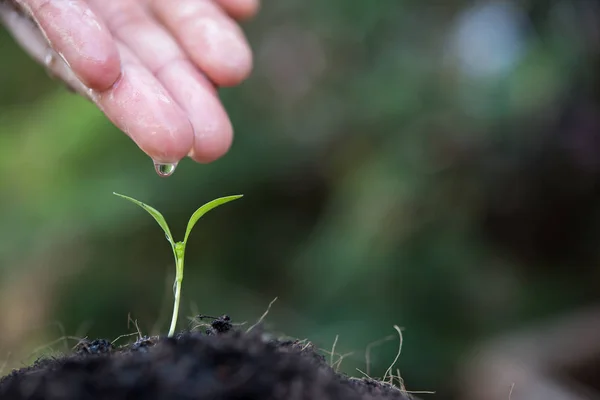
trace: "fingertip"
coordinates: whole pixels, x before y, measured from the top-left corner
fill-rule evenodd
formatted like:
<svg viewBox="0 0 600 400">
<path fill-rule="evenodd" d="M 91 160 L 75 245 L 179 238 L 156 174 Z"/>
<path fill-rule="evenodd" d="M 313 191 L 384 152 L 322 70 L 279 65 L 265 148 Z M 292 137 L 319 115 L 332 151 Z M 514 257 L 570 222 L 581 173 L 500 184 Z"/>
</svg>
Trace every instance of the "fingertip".
<svg viewBox="0 0 600 400">
<path fill-rule="evenodd" d="M 116 123 L 117 126 L 124 130 L 137 146 L 156 163 L 176 163 L 186 157 L 193 145 L 193 130 L 188 120 L 181 119 L 179 124 L 171 122 L 167 125 L 157 125 L 149 126 L 148 124 L 131 126 L 124 129 L 122 124 Z"/>
<path fill-rule="evenodd" d="M 143 151 L 154 161 L 158 163 L 176 163 L 187 156 L 193 144 L 193 132 L 188 120 L 187 122 L 178 126 L 171 125 L 169 128 L 159 127 L 151 134 L 147 132 L 130 132 L 130 136 L 138 146 Z"/>
<path fill-rule="evenodd" d="M 223 9 L 233 18 L 239 21 L 246 20 L 254 17 L 258 13 L 260 6 L 260 0 L 218 0 L 218 2 Z"/>
<path fill-rule="evenodd" d="M 151 3 L 155 13 L 176 37 L 194 64 L 216 84 L 223 87 L 234 86 L 240 83 L 250 75 L 253 65 L 253 58 L 252 51 L 239 25 L 226 14 L 225 10 L 214 1 L 181 0 L 174 3 L 156 0 Z M 230 6 L 234 3 L 230 0 Z M 236 0 L 241 4 L 242 0 Z"/>
<path fill-rule="evenodd" d="M 237 26 L 231 25 L 224 21 L 207 18 L 200 18 L 183 29 L 198 38 L 196 42 L 189 41 L 187 47 L 191 57 L 194 61 L 210 78 L 217 86 L 226 87 L 238 85 L 250 75 L 253 67 L 253 53 L 243 34 Z"/>
<path fill-rule="evenodd" d="M 193 146 L 190 150 L 188 156 L 199 163 L 209 163 L 225 155 L 231 146 L 233 138 L 233 130 L 231 122 L 212 84 L 205 75 L 200 73 L 196 67 L 188 60 L 182 60 L 171 63 L 160 71 L 158 78 L 182 108 L 192 125 L 194 133 L 194 139 Z"/>
<path fill-rule="evenodd" d="M 238 85 L 247 79 L 251 74 L 253 67 L 253 56 L 251 51 L 247 45 L 238 46 L 237 50 L 230 53 L 222 50 L 216 52 L 210 60 L 210 58 L 205 61 L 205 71 L 214 83 L 221 87 L 232 87 Z M 221 48 L 225 49 L 226 47 Z"/>
<path fill-rule="evenodd" d="M 206 133 L 196 131 L 194 145 L 188 156 L 198 163 L 205 164 L 215 161 L 225 155 L 230 150 L 233 140 L 233 129 L 228 119 L 226 118 L 222 126 L 210 132 Z"/>
</svg>

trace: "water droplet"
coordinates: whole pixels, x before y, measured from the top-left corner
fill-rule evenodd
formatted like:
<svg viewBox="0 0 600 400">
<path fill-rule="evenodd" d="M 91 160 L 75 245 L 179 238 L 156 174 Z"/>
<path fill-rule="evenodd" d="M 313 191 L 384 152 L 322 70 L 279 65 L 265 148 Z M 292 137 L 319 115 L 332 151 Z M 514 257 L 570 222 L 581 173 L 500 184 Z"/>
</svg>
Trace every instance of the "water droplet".
<svg viewBox="0 0 600 400">
<path fill-rule="evenodd" d="M 174 172 L 177 166 L 177 163 L 162 163 L 154 162 L 155 171 L 156 171 L 158 175 L 162 177 L 166 177 L 171 176 Z"/>
<path fill-rule="evenodd" d="M 56 79 L 58 77 L 57 76 L 54 70 L 56 66 L 56 62 L 57 60 L 54 52 L 50 51 L 45 56 L 43 61 L 44 65 L 46 68 L 46 72 L 48 76 L 52 79 Z"/>
<path fill-rule="evenodd" d="M 48 52 L 44 58 L 44 63 L 46 67 L 51 68 L 53 65 L 55 61 L 55 57 L 53 53 L 54 52 Z"/>
</svg>

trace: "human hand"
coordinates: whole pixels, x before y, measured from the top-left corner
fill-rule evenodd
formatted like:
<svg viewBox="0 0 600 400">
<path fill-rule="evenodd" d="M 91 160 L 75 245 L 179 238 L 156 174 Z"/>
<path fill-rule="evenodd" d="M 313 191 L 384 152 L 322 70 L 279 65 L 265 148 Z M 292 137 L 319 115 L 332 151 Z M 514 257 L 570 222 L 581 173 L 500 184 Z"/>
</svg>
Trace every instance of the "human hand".
<svg viewBox="0 0 600 400">
<path fill-rule="evenodd" d="M 258 10 L 259 0 L 0 0 L 0 18 L 11 33 L 26 51 L 72 88 L 92 100 L 116 126 L 125 132 L 146 154 L 158 163 L 175 163 L 186 156 L 202 163 L 211 162 L 226 153 L 232 142 L 232 126 L 218 96 L 216 86 L 235 86 L 248 76 L 252 67 L 252 54 L 242 31 L 236 22 L 253 16 Z"/>
</svg>

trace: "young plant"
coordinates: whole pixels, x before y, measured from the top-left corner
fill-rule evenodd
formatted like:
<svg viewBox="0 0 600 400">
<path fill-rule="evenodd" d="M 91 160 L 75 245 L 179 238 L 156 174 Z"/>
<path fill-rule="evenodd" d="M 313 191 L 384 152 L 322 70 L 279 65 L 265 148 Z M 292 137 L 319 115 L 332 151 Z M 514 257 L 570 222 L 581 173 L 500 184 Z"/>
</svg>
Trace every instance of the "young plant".
<svg viewBox="0 0 600 400">
<path fill-rule="evenodd" d="M 181 287 L 183 278 L 185 250 L 188 239 L 192 229 L 196 223 L 204 214 L 217 207 L 228 202 L 241 198 L 244 195 L 236 195 L 219 198 L 205 204 L 195 211 L 190 218 L 187 227 L 183 242 L 175 242 L 165 219 L 161 213 L 155 209 L 137 200 L 127 196 L 113 192 L 113 194 L 128 200 L 138 205 L 148 212 L 156 221 L 164 231 L 167 239 L 171 245 L 176 263 L 176 276 L 174 286 L 174 296 L 175 294 L 173 313 L 168 336 L 170 337 L 174 334 L 178 316 L 181 293 Z"/>
</svg>

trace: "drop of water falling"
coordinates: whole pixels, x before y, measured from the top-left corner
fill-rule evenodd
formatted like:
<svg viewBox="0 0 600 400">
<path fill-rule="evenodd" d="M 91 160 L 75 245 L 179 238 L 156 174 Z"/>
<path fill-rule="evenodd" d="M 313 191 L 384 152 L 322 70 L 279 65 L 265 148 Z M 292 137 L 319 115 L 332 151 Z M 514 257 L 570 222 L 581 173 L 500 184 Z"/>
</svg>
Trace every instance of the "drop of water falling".
<svg viewBox="0 0 600 400">
<path fill-rule="evenodd" d="M 177 163 L 162 163 L 154 162 L 154 164 L 155 170 L 158 175 L 162 177 L 166 177 L 171 176 L 174 172 L 177 166 Z"/>
</svg>

